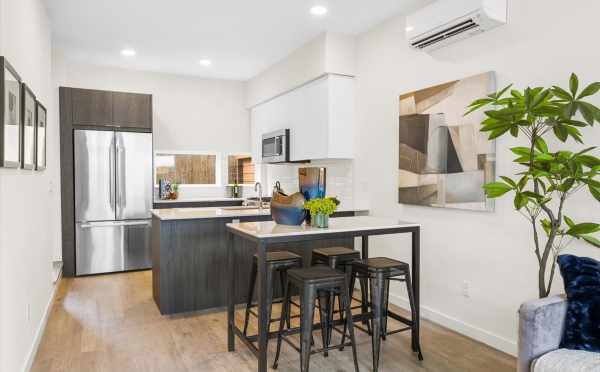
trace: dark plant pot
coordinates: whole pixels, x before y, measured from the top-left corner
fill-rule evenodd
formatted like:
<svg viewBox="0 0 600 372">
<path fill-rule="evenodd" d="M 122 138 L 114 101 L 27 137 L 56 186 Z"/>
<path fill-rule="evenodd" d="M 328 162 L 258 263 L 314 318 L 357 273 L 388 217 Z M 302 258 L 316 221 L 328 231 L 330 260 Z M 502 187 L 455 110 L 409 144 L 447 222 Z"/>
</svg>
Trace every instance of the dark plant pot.
<svg viewBox="0 0 600 372">
<path fill-rule="evenodd" d="M 328 227 L 329 217 L 328 215 L 322 214 L 318 214 L 310 216 L 312 217 L 312 226 L 320 228 L 326 228 Z"/>
</svg>

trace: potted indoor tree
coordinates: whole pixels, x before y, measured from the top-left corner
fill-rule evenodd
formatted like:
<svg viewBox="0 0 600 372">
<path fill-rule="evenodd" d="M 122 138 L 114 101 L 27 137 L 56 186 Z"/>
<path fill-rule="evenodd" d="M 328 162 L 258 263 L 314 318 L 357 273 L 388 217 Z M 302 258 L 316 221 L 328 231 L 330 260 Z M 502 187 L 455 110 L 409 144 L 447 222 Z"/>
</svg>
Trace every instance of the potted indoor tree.
<svg viewBox="0 0 600 372">
<path fill-rule="evenodd" d="M 473 102 L 465 115 L 485 107 L 489 109 L 485 114 L 487 118 L 483 121 L 481 131 L 489 133 L 490 139 L 508 135 L 527 138 L 527 147 L 514 147 L 510 149 L 516 156 L 515 162 L 523 166 L 523 170 L 513 177 L 501 176 L 500 180 L 484 185 L 485 194 L 490 198 L 498 198 L 510 192 L 514 197 L 514 207 L 531 225 L 535 254 L 539 265 L 538 278 L 539 298 L 549 296 L 554 276 L 557 257 L 562 250 L 575 240 L 581 240 L 600 248 L 600 241 L 591 234 L 600 231 L 599 223 L 575 221 L 565 214 L 565 206 L 574 194 L 586 189 L 596 200 L 600 201 L 600 159 L 592 155 L 596 147 L 583 148 L 579 151 L 551 151 L 545 139 L 552 137 L 564 143 L 571 139 L 580 144 L 584 142 L 579 128 L 591 126 L 600 121 L 600 109 L 586 101 L 600 90 L 600 82 L 595 82 L 580 90 L 578 76 L 571 74 L 568 90 L 557 86 L 528 88 L 523 91 L 511 90 L 511 86 Z"/>
<path fill-rule="evenodd" d="M 308 210 L 311 216 L 311 222 L 312 226 L 315 226 L 320 228 L 324 228 L 328 227 L 328 222 L 329 216 L 333 214 L 337 208 L 339 202 L 337 198 L 329 197 L 323 198 L 315 198 L 305 202 L 304 208 Z"/>
</svg>

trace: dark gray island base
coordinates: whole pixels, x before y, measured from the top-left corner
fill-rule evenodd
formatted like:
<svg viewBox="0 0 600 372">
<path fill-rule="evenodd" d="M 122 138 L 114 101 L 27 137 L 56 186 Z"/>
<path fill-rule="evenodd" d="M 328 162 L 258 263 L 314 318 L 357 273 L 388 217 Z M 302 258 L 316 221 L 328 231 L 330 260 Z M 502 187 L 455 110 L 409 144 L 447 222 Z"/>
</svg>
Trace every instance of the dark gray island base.
<svg viewBox="0 0 600 372">
<path fill-rule="evenodd" d="M 234 211 L 226 211 L 225 216 L 193 218 L 189 215 L 181 219 L 171 215 L 162 219 L 157 216 L 162 210 L 153 214 L 152 229 L 153 298 L 163 315 L 225 307 L 227 303 L 228 284 L 232 275 L 227 269 L 228 239 L 226 224 L 235 220 L 240 222 L 271 221 L 271 216 L 267 211 L 261 215 L 248 215 L 242 211 L 239 215 L 234 215 Z M 246 303 L 253 254 L 255 250 L 244 246 L 247 242 L 238 240 L 235 251 L 236 257 L 235 275 L 238 279 L 234 289 L 235 303 Z M 354 238 L 325 239 L 309 242 L 294 242 L 269 245 L 269 250 L 289 250 L 302 256 L 306 265 L 310 266 L 312 248 L 334 246 L 342 246 L 354 249 Z M 353 216 L 356 212 L 340 212 L 338 216 Z M 275 290 L 276 295 L 281 291 L 277 283 Z"/>
</svg>

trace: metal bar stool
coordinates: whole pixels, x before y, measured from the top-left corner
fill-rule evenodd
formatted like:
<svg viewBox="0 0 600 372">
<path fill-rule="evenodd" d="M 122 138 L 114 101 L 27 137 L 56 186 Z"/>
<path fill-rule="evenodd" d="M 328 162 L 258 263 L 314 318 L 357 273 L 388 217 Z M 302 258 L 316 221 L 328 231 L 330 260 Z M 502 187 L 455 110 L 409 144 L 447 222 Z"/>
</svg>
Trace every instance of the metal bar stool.
<svg viewBox="0 0 600 372">
<path fill-rule="evenodd" d="M 352 349 L 355 371 L 359 371 L 356 349 L 356 343 L 354 335 L 352 314 L 350 307 L 350 298 L 348 290 L 348 284 L 345 274 L 328 267 L 318 266 L 309 268 L 303 269 L 292 269 L 288 271 L 288 283 L 285 287 L 284 294 L 284 304 L 282 308 L 286 313 L 281 315 L 277 344 L 277 349 L 273 368 L 277 369 L 281 348 L 281 344 L 284 340 L 295 349 L 300 352 L 300 362 L 301 372 L 309 372 L 310 355 L 334 349 L 339 349 L 341 345 L 329 346 L 326 334 L 325 319 L 329 313 L 327 308 L 322 307 L 320 311 L 321 328 L 324 348 L 311 351 L 311 340 L 314 320 L 315 300 L 318 296 L 323 300 L 329 296 L 331 292 L 339 292 L 345 313 L 346 325 L 345 329 L 349 330 L 350 344 Z M 296 333 L 293 329 L 284 330 L 285 319 L 288 315 L 292 285 L 300 290 L 301 313 L 300 332 L 301 336 L 300 349 L 285 336 Z"/>
<path fill-rule="evenodd" d="M 273 296 L 273 278 L 275 273 L 279 271 L 282 291 L 284 291 L 285 287 L 287 272 L 290 269 L 302 267 L 302 260 L 301 256 L 295 254 L 287 251 L 275 251 L 271 252 L 267 252 L 266 260 L 267 266 L 266 274 L 267 278 L 267 291 L 266 295 L 267 299 L 267 318 L 270 324 L 280 319 L 271 319 Z M 252 303 L 257 275 L 257 255 L 254 255 L 252 270 L 250 278 L 250 283 L 248 297 L 246 307 L 243 333 L 246 337 L 249 323 L 250 313 L 257 317 L 257 314 L 250 309 L 257 306 Z M 288 316 L 287 319 L 288 327 L 290 322 L 289 316 L 290 312 L 287 312 Z"/>
<path fill-rule="evenodd" d="M 409 264 L 389 258 L 382 257 L 378 257 L 352 262 L 351 286 L 354 284 L 357 277 L 367 278 L 370 282 L 371 304 L 372 311 L 366 314 L 372 322 L 372 336 L 373 370 L 378 370 L 380 356 L 381 340 L 385 340 L 386 336 L 390 334 L 411 330 L 414 334 L 416 331 L 416 312 L 412 287 Z M 389 304 L 389 285 L 390 281 L 396 281 L 405 282 L 408 294 L 411 313 L 411 321 L 407 322 L 408 327 L 403 328 L 388 332 L 387 327 L 387 319 L 389 314 L 388 310 Z M 415 349 L 419 360 L 423 360 L 421 349 L 418 343 Z M 344 329 L 344 334 L 342 338 L 343 344 L 346 333 Z"/>
<path fill-rule="evenodd" d="M 346 247 L 328 247 L 324 248 L 317 248 L 312 251 L 312 265 L 326 265 L 333 269 L 336 269 L 344 272 L 349 284 L 351 277 L 351 263 L 356 260 L 360 260 L 360 252 Z M 351 307 L 351 309 L 361 308 L 363 312 L 368 312 L 368 300 L 365 289 L 367 285 L 367 278 L 360 279 L 361 293 L 361 305 L 356 307 Z M 335 294 L 332 292 L 325 306 L 329 309 L 330 313 L 328 319 L 333 319 L 335 298 Z M 343 311 L 341 301 L 338 295 L 338 310 L 334 312 L 340 314 L 340 321 L 343 321 Z M 327 333 L 328 341 L 331 342 L 331 335 L 333 327 L 329 321 L 327 327 Z M 349 291 L 351 302 L 354 288 L 350 287 Z M 364 323 L 369 329 L 369 323 L 365 321 Z M 321 305 L 321 301 L 319 301 L 319 308 Z M 342 346 L 339 350 L 343 350 Z"/>
</svg>

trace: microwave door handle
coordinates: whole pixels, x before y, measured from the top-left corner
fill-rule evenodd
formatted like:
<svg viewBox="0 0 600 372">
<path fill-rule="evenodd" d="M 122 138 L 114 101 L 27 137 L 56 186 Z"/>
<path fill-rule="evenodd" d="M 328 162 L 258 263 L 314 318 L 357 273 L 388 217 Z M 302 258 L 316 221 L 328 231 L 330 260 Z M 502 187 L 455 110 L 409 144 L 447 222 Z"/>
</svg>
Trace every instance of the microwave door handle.
<svg viewBox="0 0 600 372">
<path fill-rule="evenodd" d="M 282 155 L 281 142 L 281 138 L 280 136 L 276 136 L 275 139 L 275 149 L 274 154 L 278 156 Z"/>
</svg>

